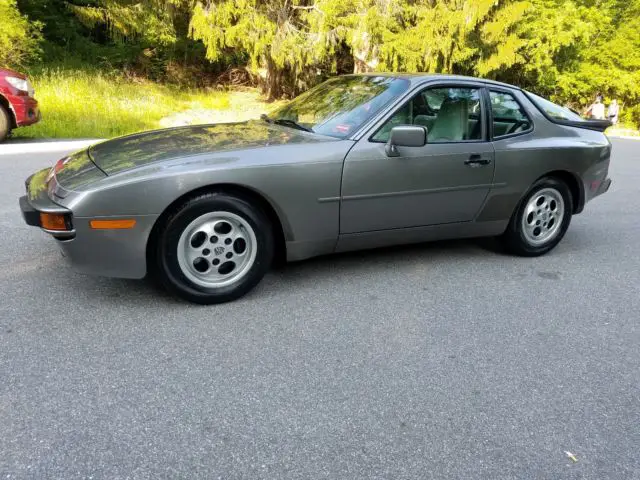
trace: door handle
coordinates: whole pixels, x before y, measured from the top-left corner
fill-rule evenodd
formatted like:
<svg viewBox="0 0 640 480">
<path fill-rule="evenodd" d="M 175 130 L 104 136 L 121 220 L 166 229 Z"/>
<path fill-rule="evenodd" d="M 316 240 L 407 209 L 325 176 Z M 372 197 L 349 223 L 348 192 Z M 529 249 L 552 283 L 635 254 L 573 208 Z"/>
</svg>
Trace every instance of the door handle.
<svg viewBox="0 0 640 480">
<path fill-rule="evenodd" d="M 464 163 L 469 166 L 474 167 L 478 166 L 487 165 L 491 163 L 491 161 L 489 158 L 483 157 L 479 154 L 472 154 Z"/>
</svg>

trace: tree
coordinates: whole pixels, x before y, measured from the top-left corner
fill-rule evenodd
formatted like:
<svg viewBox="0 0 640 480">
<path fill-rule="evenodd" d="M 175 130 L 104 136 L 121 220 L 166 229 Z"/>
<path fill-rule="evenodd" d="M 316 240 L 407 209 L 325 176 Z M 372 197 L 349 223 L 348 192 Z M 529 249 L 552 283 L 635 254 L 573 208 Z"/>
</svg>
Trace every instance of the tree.
<svg viewBox="0 0 640 480">
<path fill-rule="evenodd" d="M 44 33 L 49 43 L 63 43 L 70 54 L 82 53 L 84 59 L 95 59 L 94 50 L 102 48 L 106 64 L 119 65 L 113 59 L 119 51 L 130 55 L 137 72 L 155 79 L 167 79 L 177 58 L 183 57 L 183 79 L 204 71 L 215 72 L 228 67 L 246 66 L 264 79 L 263 88 L 270 98 L 295 95 L 328 75 L 350 71 L 419 71 L 466 74 L 497 79 L 528 88 L 559 102 L 584 105 L 599 91 L 627 103 L 640 101 L 640 0 L 17 0 L 22 13 L 46 23 Z M 40 24 L 29 22 L 15 10 L 15 0 L 0 0 L 4 13 L 0 16 L 1 54 L 26 62 L 29 52 L 36 52 Z M 8 41 L 9 35 L 20 37 L 22 42 Z M 88 35 L 93 42 L 83 42 Z"/>
<path fill-rule="evenodd" d="M 531 0 L 530 6 L 525 10 L 522 19 L 511 28 L 511 36 L 514 40 L 504 40 L 497 43 L 497 48 L 502 50 L 505 60 L 496 64 L 481 63 L 478 73 L 496 78 L 528 88 L 562 103 L 584 105 L 591 102 L 595 93 L 600 92 L 636 102 L 640 97 L 640 0 Z"/>
<path fill-rule="evenodd" d="M 70 12 L 75 23 L 80 23 L 80 28 L 87 31 L 77 35 L 82 41 L 72 38 L 65 48 L 86 62 L 99 63 L 110 69 L 125 70 L 151 79 L 194 86 L 200 84 L 206 74 L 217 71 L 215 66 L 205 61 L 204 46 L 188 37 L 192 6 L 191 0 L 43 0 L 55 5 L 64 4 L 64 10 L 52 13 L 63 20 Z M 22 3 L 32 3 L 30 10 L 36 10 L 42 0 L 18 0 Z M 61 36 L 57 31 L 46 37 L 52 43 L 58 43 Z"/>
<path fill-rule="evenodd" d="M 28 62 L 37 58 L 40 52 L 41 29 L 42 25 L 36 22 L 31 22 L 23 15 L 18 11 L 15 0 L 0 0 L 0 66 L 4 65 L 16 68 L 23 68 Z"/>
<path fill-rule="evenodd" d="M 87 27 L 92 28 L 101 24 L 107 26 L 110 36 L 117 41 L 123 41 L 140 39 L 159 44 L 168 44 L 176 41 L 175 29 L 173 23 L 173 15 L 176 2 L 169 0 L 148 0 L 144 1 L 118 0 L 96 0 L 87 4 L 68 3 L 68 6 Z"/>
<path fill-rule="evenodd" d="M 521 47 L 514 31 L 530 4 L 526 1 L 500 0 L 363 0 L 352 2 L 345 2 L 341 0 L 317 0 L 310 14 L 311 30 L 319 33 L 323 44 L 330 48 L 338 42 L 345 42 L 354 56 L 355 72 L 373 70 L 447 72 L 452 73 L 475 73 L 479 71 L 489 72 L 510 62 L 509 51 Z"/>
<path fill-rule="evenodd" d="M 305 12 L 314 8 L 313 4 L 300 0 L 225 0 L 205 2 L 198 0 L 193 11 L 190 27 L 191 36 L 195 39 L 203 42 L 207 50 L 207 58 L 212 61 L 218 60 L 226 48 L 239 49 L 248 53 L 251 68 L 255 70 L 264 69 L 266 73 L 266 92 L 271 99 L 279 97 L 286 93 L 293 94 L 296 90 L 298 80 L 305 76 L 307 67 L 314 65 L 324 54 L 324 50 L 313 48 L 318 36 L 308 30 L 308 24 L 305 20 Z"/>
</svg>

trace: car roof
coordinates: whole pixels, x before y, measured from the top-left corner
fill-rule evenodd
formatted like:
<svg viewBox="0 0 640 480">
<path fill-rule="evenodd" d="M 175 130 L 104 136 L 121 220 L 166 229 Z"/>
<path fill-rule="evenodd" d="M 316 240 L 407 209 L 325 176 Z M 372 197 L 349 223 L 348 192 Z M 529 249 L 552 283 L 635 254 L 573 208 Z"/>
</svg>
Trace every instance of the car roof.
<svg viewBox="0 0 640 480">
<path fill-rule="evenodd" d="M 352 74 L 347 76 L 380 76 L 398 78 L 403 78 L 408 80 L 415 85 L 435 80 L 442 81 L 473 81 L 506 88 L 520 90 L 520 87 L 505 83 L 493 80 L 475 77 L 459 75 L 432 73 L 405 73 L 374 72 L 370 73 Z"/>
</svg>

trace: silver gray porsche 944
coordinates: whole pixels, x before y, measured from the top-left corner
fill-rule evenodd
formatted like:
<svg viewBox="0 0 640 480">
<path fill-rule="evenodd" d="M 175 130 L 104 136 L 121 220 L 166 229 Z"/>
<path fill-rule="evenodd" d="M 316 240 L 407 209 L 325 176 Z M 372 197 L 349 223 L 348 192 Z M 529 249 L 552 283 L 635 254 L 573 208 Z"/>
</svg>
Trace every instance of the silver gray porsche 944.
<svg viewBox="0 0 640 480">
<path fill-rule="evenodd" d="M 568 229 L 572 216 L 581 212 L 588 201 L 609 189 L 610 142 L 603 133 L 609 122 L 585 120 L 572 111 L 514 86 L 475 78 L 434 75 L 347 75 L 330 79 L 262 118 L 242 123 L 189 126 L 142 133 L 106 141 L 61 159 L 52 168 L 37 172 L 26 181 L 27 194 L 19 200 L 25 221 L 53 236 L 66 257 L 80 272 L 126 278 L 157 277 L 170 291 L 190 301 L 207 304 L 233 300 L 247 293 L 259 282 L 279 254 L 290 262 L 336 252 L 440 239 L 498 236 L 506 249 L 518 255 L 537 256 L 553 250 Z"/>
</svg>

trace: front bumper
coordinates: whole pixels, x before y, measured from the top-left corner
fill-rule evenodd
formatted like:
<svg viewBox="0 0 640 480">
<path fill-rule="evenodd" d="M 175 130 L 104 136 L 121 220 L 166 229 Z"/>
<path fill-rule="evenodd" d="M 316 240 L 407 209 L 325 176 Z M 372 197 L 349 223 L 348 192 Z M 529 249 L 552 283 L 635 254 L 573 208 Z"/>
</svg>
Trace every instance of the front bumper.
<svg viewBox="0 0 640 480">
<path fill-rule="evenodd" d="M 37 100 L 31 97 L 21 96 L 10 96 L 9 101 L 13 109 L 17 126 L 22 127 L 32 125 L 40 121 L 42 116 Z"/>
<path fill-rule="evenodd" d="M 59 214 L 71 218 L 72 212 L 68 209 L 50 199 L 48 192 L 49 186 L 47 180 L 50 169 L 44 169 L 37 172 L 28 178 L 25 183 L 25 187 L 27 191 L 27 195 L 20 197 L 19 204 L 24 220 L 28 225 L 39 227 L 56 238 L 65 239 L 73 238 L 75 235 L 75 231 L 71 225 L 69 229 L 64 231 L 52 230 L 48 230 L 42 226 L 40 213 Z"/>
<path fill-rule="evenodd" d="M 72 213 L 68 210 L 52 202 L 45 205 L 41 205 L 36 209 L 29 200 L 29 196 L 26 195 L 19 198 L 19 204 L 23 217 L 27 225 L 40 227 L 44 231 L 59 239 L 63 239 L 67 240 L 75 237 L 75 229 L 72 228 L 67 230 L 50 230 L 42 226 L 41 221 L 41 213 L 51 213 L 62 214 L 70 218 Z"/>
<path fill-rule="evenodd" d="M 40 213 L 36 209 L 32 207 L 28 200 L 27 195 L 20 197 L 19 201 L 19 205 L 24 219 L 27 225 L 40 227 Z"/>
</svg>

